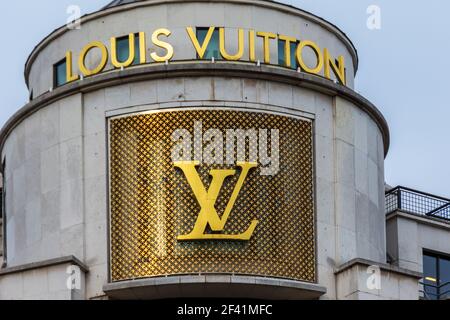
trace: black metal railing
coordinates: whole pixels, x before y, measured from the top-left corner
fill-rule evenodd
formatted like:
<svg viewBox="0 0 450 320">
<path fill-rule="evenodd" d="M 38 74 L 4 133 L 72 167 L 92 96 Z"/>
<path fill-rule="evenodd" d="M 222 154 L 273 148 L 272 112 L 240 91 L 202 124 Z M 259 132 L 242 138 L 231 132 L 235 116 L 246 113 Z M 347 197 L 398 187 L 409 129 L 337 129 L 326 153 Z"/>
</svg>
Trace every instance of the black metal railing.
<svg viewBox="0 0 450 320">
<path fill-rule="evenodd" d="M 386 214 L 389 214 L 398 210 L 414 214 L 442 219 L 450 221 L 450 199 L 448 199 L 419 191 L 399 186 L 387 192 L 385 198 Z"/>
<path fill-rule="evenodd" d="M 422 281 L 419 282 L 421 288 L 419 291 L 421 298 L 425 300 L 449 300 L 450 298 L 450 282 L 447 282 L 440 285 L 429 284 L 425 283 Z"/>
</svg>

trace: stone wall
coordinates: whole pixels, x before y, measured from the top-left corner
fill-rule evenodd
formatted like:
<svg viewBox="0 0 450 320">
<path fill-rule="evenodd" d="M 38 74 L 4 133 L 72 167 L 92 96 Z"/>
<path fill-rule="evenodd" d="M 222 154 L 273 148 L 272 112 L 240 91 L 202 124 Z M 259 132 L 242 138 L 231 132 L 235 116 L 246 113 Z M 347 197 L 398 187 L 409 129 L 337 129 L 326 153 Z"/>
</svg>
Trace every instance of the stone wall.
<svg viewBox="0 0 450 320">
<path fill-rule="evenodd" d="M 388 216 L 387 225 L 387 250 L 393 261 L 392 263 L 400 267 L 422 272 L 423 268 L 423 252 L 426 251 L 441 253 L 450 253 L 450 224 L 446 221 L 399 212 L 396 212 Z"/>
<path fill-rule="evenodd" d="M 418 300 L 419 296 L 419 287 L 418 280 L 423 276 L 419 273 L 385 264 L 374 264 L 370 261 L 366 261 L 363 259 L 356 259 L 346 264 L 336 271 L 337 297 L 340 300 Z"/>
<path fill-rule="evenodd" d="M 0 218 L 0 269 L 3 263 L 3 219 Z"/>
<path fill-rule="evenodd" d="M 125 84 L 98 90 L 85 94 L 76 94 L 47 106 L 26 119 L 16 127 L 7 140 L 3 150 L 7 165 L 6 183 L 12 192 L 8 193 L 8 259 L 11 266 L 73 254 L 86 263 L 90 270 L 87 279 L 87 294 L 89 298 L 103 295 L 102 287 L 108 280 L 108 237 L 107 118 L 112 116 L 159 109 L 207 107 L 216 108 L 224 107 L 294 113 L 314 119 L 316 166 L 318 260 L 319 284 L 328 288 L 329 297 L 334 299 L 334 268 L 352 259 L 359 257 L 370 259 L 380 263 L 385 262 L 384 181 L 383 176 L 384 146 L 380 130 L 372 119 L 351 102 L 304 88 L 270 81 L 223 77 L 175 78 Z"/>
<path fill-rule="evenodd" d="M 328 48 L 333 57 L 344 56 L 347 73 L 347 85 L 353 89 L 356 60 L 356 51 L 352 48 L 349 40 L 334 26 L 305 12 L 278 4 L 255 0 L 240 0 L 231 2 L 216 0 L 205 3 L 184 1 L 143 1 L 129 7 L 123 6 L 92 14 L 82 19 L 82 29 L 68 31 L 64 28 L 50 36 L 57 39 L 47 43 L 35 54 L 29 68 L 28 82 L 30 90 L 36 98 L 53 87 L 53 65 L 64 59 L 67 50 L 74 52 L 74 73 L 78 72 L 76 56 L 90 41 L 100 41 L 110 47 L 109 41 L 111 37 L 127 36 L 129 33 L 146 32 L 147 52 L 148 60 L 156 48 L 151 41 L 152 33 L 159 28 L 167 28 L 173 33 L 167 41 L 173 45 L 175 53 L 172 61 L 197 60 L 196 52 L 186 32 L 186 27 L 195 27 L 224 26 L 231 30 L 226 39 L 226 47 L 229 52 L 237 52 L 237 28 L 244 28 L 246 36 L 249 30 L 269 32 L 314 41 L 322 48 Z M 278 65 L 278 41 L 271 41 L 270 47 L 271 57 L 271 64 Z M 262 41 L 259 37 L 256 41 L 256 58 L 264 62 Z M 87 57 L 87 63 L 95 65 L 100 61 L 100 54 L 95 50 Z M 311 66 L 315 65 L 314 55 L 305 55 L 306 62 Z M 104 71 L 113 69 L 110 60 Z M 246 45 L 245 52 L 247 57 L 249 50 Z M 128 7 L 126 11 L 121 10 Z"/>
<path fill-rule="evenodd" d="M 296 71 L 273 67 L 239 66 L 240 71 L 224 63 L 220 70 L 209 63 L 191 65 L 178 62 L 173 71 L 177 76 L 169 77 L 167 71 L 153 74 L 149 68 L 147 75 L 133 76 L 139 67 L 93 77 L 58 89 L 47 94 L 50 98 L 71 85 L 80 87 L 45 104 L 21 117 L 5 136 L 2 155 L 6 160 L 5 182 L 8 189 L 6 203 L 7 221 L 8 269 L 66 256 L 75 256 L 90 269 L 85 278 L 86 286 L 82 293 L 86 299 L 104 297 L 103 287 L 109 282 L 108 139 L 108 118 L 116 116 L 165 109 L 196 108 L 228 108 L 296 115 L 310 119 L 314 124 L 317 254 L 318 284 L 328 289 L 324 298 L 338 299 L 335 270 L 352 259 L 363 258 L 383 265 L 386 255 L 384 199 L 384 157 L 388 142 L 383 140 L 383 135 L 388 136 L 387 130 L 367 112 L 366 103 L 349 89 L 335 85 L 331 81 L 316 77 L 300 82 Z M 215 24 L 235 28 L 240 26 L 290 35 L 301 29 L 303 36 L 346 56 L 350 89 L 353 84 L 353 57 L 348 46 L 332 31 L 290 11 L 267 6 L 284 6 L 264 1 L 249 0 L 234 4 L 215 1 L 195 4 L 174 2 L 167 5 L 150 6 L 101 16 L 84 24 L 80 31 L 74 30 L 61 34 L 40 51 L 30 69 L 30 85 L 36 96 L 46 92 L 51 85 L 52 65 L 63 57 L 67 49 L 76 51 L 91 40 L 108 41 L 109 37 L 164 26 L 174 30 L 173 40 L 180 59 L 195 59 L 195 53 L 190 44 L 178 36 L 186 25 L 206 26 Z M 0 286 L 39 282 L 44 291 L 18 291 L 14 293 L 0 292 L 0 298 L 51 297 L 50 275 L 53 271 L 48 268 L 35 273 L 28 271 L 0 277 Z M 113 84 L 107 82 L 107 76 L 118 77 Z M 82 88 L 86 82 L 94 84 L 88 88 Z M 248 6 L 243 3 L 264 4 Z"/>
</svg>

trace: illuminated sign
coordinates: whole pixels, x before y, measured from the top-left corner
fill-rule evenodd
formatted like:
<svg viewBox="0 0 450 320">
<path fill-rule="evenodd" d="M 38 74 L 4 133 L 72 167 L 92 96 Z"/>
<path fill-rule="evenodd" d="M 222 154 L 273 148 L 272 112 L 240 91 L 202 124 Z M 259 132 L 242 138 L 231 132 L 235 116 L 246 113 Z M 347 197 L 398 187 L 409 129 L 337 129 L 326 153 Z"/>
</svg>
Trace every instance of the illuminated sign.
<svg viewBox="0 0 450 320">
<path fill-rule="evenodd" d="M 346 85 L 345 63 L 344 58 L 341 54 L 337 59 L 331 56 L 329 49 L 325 48 L 322 50 L 316 42 L 308 40 L 299 40 L 294 37 L 272 33 L 252 30 L 246 31 L 242 28 L 238 29 L 237 52 L 229 53 L 226 47 L 226 29 L 210 26 L 204 40 L 200 42 L 193 27 L 186 27 L 186 34 L 193 46 L 199 58 L 203 59 L 215 31 L 219 30 L 219 46 L 221 57 L 227 61 L 242 61 L 257 62 L 256 51 L 257 39 L 262 39 L 263 62 L 267 64 L 271 63 L 271 41 L 279 41 L 284 44 L 284 67 L 291 67 L 292 61 L 291 55 L 295 54 L 296 61 L 301 71 L 312 74 L 319 75 L 331 80 L 331 72 L 341 84 Z M 170 62 L 176 54 L 172 45 L 169 41 L 172 32 L 164 27 L 153 32 L 151 39 L 154 46 L 159 48 L 166 53 L 162 55 L 153 52 L 147 57 L 146 32 L 139 32 L 137 36 L 133 33 L 128 36 L 129 52 L 128 58 L 124 61 L 118 61 L 117 37 L 111 38 L 108 51 L 108 45 L 98 41 L 94 41 L 86 45 L 78 55 L 76 62 L 79 70 L 84 77 L 95 75 L 103 71 L 109 60 L 114 67 L 119 69 L 130 67 L 134 62 L 139 52 L 139 64 Z M 69 50 L 66 54 L 66 71 L 67 82 L 75 81 L 80 79 L 80 75 L 73 72 L 74 54 Z M 100 58 L 95 67 L 89 68 L 86 64 L 87 56 L 93 50 L 97 50 L 100 54 Z M 307 49 L 315 55 L 315 62 L 313 66 L 307 64 L 304 57 Z M 292 45 L 295 45 L 295 52 L 291 53 Z"/>
<path fill-rule="evenodd" d="M 244 232 L 238 235 L 218 234 L 205 234 L 208 225 L 213 232 L 222 232 L 224 229 L 237 198 L 241 190 L 250 169 L 257 167 L 257 163 L 237 163 L 241 169 L 241 173 L 222 217 L 220 217 L 215 208 L 216 201 L 222 188 L 226 178 L 236 174 L 236 170 L 230 169 L 214 169 L 209 172 L 212 178 L 208 191 L 205 187 L 196 169 L 200 162 L 175 162 L 175 167 L 182 169 L 192 189 L 195 196 L 201 207 L 201 210 L 192 232 L 187 235 L 179 236 L 177 239 L 181 241 L 186 240 L 249 240 L 254 232 L 259 220 L 253 220 L 250 227 Z"/>
<path fill-rule="evenodd" d="M 172 157 L 175 167 L 182 170 L 201 208 L 198 218 L 191 233 L 177 237 L 179 241 L 194 240 L 238 240 L 249 241 L 259 221 L 253 219 L 248 229 L 240 234 L 204 234 L 208 226 L 215 232 L 223 232 L 228 219 L 243 186 L 250 171 L 258 167 L 258 155 L 262 166 L 260 175 L 276 175 L 279 170 L 279 129 L 270 130 L 271 150 L 267 150 L 268 142 L 268 130 L 264 129 L 257 130 L 253 128 L 249 129 L 227 129 L 225 135 L 218 128 L 211 128 L 202 134 L 203 122 L 196 122 L 193 128 L 194 138 L 187 129 L 176 129 L 172 135 L 172 140 L 177 143 L 173 148 Z M 226 179 L 237 175 L 237 169 L 212 169 L 209 173 L 212 179 L 208 190 L 204 185 L 196 168 L 202 165 L 202 160 L 208 165 L 222 165 L 226 162 L 230 166 L 236 165 L 240 170 L 240 174 L 224 212 L 221 217 L 217 211 L 215 206 Z M 248 152 L 248 163 L 246 157 L 246 149 L 248 145 Z M 192 150 L 192 144 L 194 147 L 196 151 Z M 195 159 L 192 162 L 192 154 Z M 226 135 L 226 142 L 223 140 Z M 223 151 L 226 145 L 226 152 Z"/>
<path fill-rule="evenodd" d="M 179 274 L 219 273 L 224 274 L 243 274 L 278 277 L 310 282 L 316 282 L 316 239 L 314 206 L 313 127 L 311 120 L 287 115 L 245 111 L 238 109 L 215 109 L 188 109 L 166 110 L 116 117 L 109 120 L 110 212 L 110 264 L 112 281 Z"/>
</svg>

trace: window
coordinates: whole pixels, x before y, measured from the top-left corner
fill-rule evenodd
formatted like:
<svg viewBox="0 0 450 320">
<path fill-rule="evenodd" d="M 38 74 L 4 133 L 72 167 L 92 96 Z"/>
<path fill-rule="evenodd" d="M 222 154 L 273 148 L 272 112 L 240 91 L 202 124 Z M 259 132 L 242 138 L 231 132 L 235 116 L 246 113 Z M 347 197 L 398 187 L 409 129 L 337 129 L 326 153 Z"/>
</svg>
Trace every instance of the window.
<svg viewBox="0 0 450 320">
<path fill-rule="evenodd" d="M 117 46 L 117 60 L 120 62 L 124 62 L 128 59 L 130 54 L 129 41 L 129 37 L 128 35 L 123 37 L 117 38 L 116 42 Z M 132 64 L 132 65 L 136 65 L 140 63 L 140 48 L 139 33 L 135 34 L 135 58 Z"/>
<path fill-rule="evenodd" d="M 3 259 L 3 266 L 1 265 L 0 264 L 0 268 L 7 265 L 6 264 L 7 258 L 6 235 L 6 218 L 7 218 L 5 213 L 6 207 L 6 200 L 5 169 L 5 162 L 4 160 L 1 169 L 1 175 L 0 179 L 1 183 L 1 191 L 0 197 L 1 201 L 0 214 L 0 218 L 2 221 L 2 228 L 0 236 L 0 243 L 2 251 Z"/>
<path fill-rule="evenodd" d="M 281 66 L 286 66 L 285 55 L 285 50 L 286 42 L 279 39 L 278 44 L 278 64 Z M 296 51 L 298 43 L 296 42 L 295 42 L 290 43 L 291 64 L 291 68 L 297 70 L 298 67 L 296 57 Z"/>
<path fill-rule="evenodd" d="M 426 299 L 434 300 L 438 300 L 443 299 L 450 297 L 450 257 L 446 257 L 431 253 L 424 252 L 423 259 L 423 271 L 424 275 L 423 282 L 424 287 L 423 290 L 423 294 Z"/>
<path fill-rule="evenodd" d="M 54 65 L 54 86 L 55 88 L 61 86 L 65 84 L 67 80 L 66 60 L 66 59 L 61 60 L 61 61 Z"/>
<path fill-rule="evenodd" d="M 213 35 L 208 45 L 207 49 L 203 58 L 205 60 L 210 60 L 214 57 L 217 61 L 221 58 L 220 54 L 219 43 L 219 32 L 216 28 L 216 30 L 214 30 Z M 209 30 L 209 28 L 197 28 L 196 30 L 196 34 L 198 41 L 201 44 L 199 45 L 203 44 L 207 34 Z M 196 59 L 199 59 L 198 55 Z"/>
</svg>

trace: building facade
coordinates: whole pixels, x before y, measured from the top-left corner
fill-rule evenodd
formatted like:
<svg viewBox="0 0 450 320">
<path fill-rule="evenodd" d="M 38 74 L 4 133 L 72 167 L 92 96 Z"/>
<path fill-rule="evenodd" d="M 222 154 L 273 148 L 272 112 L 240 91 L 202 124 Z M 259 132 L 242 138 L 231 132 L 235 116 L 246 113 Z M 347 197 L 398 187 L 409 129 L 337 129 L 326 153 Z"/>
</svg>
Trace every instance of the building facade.
<svg viewBox="0 0 450 320">
<path fill-rule="evenodd" d="M 178 297 L 239 297 L 263 299 L 418 299 L 421 292 L 434 294 L 418 285 L 424 271 L 424 252 L 450 254 L 448 224 L 445 219 L 446 199 L 439 202 L 437 218 L 429 217 L 426 212 L 403 210 L 398 197 L 386 221 L 386 203 L 384 177 L 384 158 L 389 148 L 389 128 L 383 116 L 374 105 L 353 90 L 358 64 L 358 53 L 349 38 L 333 24 L 302 10 L 276 2 L 259 0 L 207 1 L 148 0 L 144 1 L 114 1 L 101 10 L 83 17 L 80 25 L 57 29 L 35 47 L 25 66 L 25 76 L 31 100 L 6 123 L 0 134 L 3 174 L 3 267 L 0 273 L 0 299 L 158 299 Z M 439 240 L 430 234 L 439 229 Z M 413 234 L 416 242 L 408 241 Z"/>
</svg>

